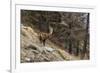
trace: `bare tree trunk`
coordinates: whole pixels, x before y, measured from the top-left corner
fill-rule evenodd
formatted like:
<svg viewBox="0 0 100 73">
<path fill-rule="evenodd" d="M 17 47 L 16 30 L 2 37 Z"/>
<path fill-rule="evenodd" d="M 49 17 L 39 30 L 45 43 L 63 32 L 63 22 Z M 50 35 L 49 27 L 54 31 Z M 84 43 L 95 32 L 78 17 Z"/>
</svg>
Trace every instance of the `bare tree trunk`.
<svg viewBox="0 0 100 73">
<path fill-rule="evenodd" d="M 80 55 L 79 54 L 79 41 L 77 41 L 76 50 L 76 56 Z"/>
<path fill-rule="evenodd" d="M 87 42 L 88 38 L 88 34 L 89 24 L 89 14 L 88 12 L 87 19 L 87 24 L 86 29 L 86 33 L 84 41 L 83 51 L 82 52 L 81 59 L 84 59 L 85 55 L 87 52 L 87 44 L 88 40 Z"/>
<path fill-rule="evenodd" d="M 72 42 L 70 38 L 69 43 L 69 53 L 72 54 Z"/>
<path fill-rule="evenodd" d="M 88 50 L 86 48 L 87 44 L 87 40 L 85 38 L 84 43 L 84 44 L 82 52 L 81 59 L 84 59 L 86 51 Z"/>
<path fill-rule="evenodd" d="M 69 24 L 69 29 L 70 31 L 68 35 L 69 35 L 69 53 L 72 54 L 72 42 L 71 33 L 72 27 L 72 23 Z"/>
</svg>

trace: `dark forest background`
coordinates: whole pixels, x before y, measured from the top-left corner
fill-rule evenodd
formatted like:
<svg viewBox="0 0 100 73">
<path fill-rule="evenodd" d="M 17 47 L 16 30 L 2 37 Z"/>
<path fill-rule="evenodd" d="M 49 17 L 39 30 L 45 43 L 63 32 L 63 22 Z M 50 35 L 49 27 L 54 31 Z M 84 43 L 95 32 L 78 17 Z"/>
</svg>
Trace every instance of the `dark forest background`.
<svg viewBox="0 0 100 73">
<path fill-rule="evenodd" d="M 21 10 L 21 24 L 23 24 L 25 26 L 29 26 L 34 29 L 36 29 L 43 32 L 48 32 L 49 26 L 53 26 L 51 27 L 55 30 L 54 31 L 52 35 L 49 39 L 51 42 L 57 45 L 62 48 L 67 52 L 76 56 L 80 56 L 81 59 L 84 59 L 84 57 L 87 57 L 88 60 L 90 56 L 89 54 L 90 50 L 89 45 L 89 13 L 73 12 L 64 12 L 48 11 L 39 11 L 25 10 Z"/>
</svg>

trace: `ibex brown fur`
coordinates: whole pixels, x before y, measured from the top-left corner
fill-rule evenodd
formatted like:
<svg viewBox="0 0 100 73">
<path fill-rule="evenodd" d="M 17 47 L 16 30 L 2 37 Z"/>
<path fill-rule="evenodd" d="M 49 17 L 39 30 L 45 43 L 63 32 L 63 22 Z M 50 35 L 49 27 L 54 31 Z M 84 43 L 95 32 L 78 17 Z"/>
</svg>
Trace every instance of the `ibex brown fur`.
<svg viewBox="0 0 100 73">
<path fill-rule="evenodd" d="M 42 44 L 43 42 L 44 47 L 45 45 L 45 43 L 47 39 L 51 36 L 53 32 L 53 28 L 51 27 L 49 27 L 49 33 L 44 32 L 40 32 L 39 35 L 39 39 Z"/>
</svg>

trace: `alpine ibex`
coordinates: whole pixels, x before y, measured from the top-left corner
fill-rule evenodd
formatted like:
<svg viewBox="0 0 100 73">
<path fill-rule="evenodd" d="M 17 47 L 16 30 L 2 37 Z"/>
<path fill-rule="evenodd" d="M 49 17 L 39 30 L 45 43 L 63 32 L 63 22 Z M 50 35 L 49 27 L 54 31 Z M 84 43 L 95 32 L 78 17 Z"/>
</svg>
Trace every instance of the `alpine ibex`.
<svg viewBox="0 0 100 73">
<path fill-rule="evenodd" d="M 43 42 L 44 47 L 45 45 L 45 43 L 47 39 L 51 36 L 53 32 L 53 28 L 49 26 L 49 33 L 44 32 L 40 32 L 39 35 L 39 39 L 42 44 Z"/>
</svg>

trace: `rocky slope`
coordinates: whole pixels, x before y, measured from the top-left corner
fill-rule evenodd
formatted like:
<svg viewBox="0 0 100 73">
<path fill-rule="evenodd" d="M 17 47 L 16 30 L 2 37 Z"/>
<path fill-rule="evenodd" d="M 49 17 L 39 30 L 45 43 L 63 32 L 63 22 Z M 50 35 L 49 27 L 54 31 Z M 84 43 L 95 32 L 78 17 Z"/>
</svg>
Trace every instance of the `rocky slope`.
<svg viewBox="0 0 100 73">
<path fill-rule="evenodd" d="M 31 27 L 27 26 L 23 26 L 22 24 L 21 31 L 21 54 L 20 52 L 21 56 L 21 63 L 30 62 L 41 62 L 56 61 L 61 61 L 68 60 L 66 61 L 71 60 L 75 60 L 80 58 L 73 57 L 75 56 L 70 55 L 64 50 L 62 49 L 58 46 L 53 43 L 49 40 L 46 41 L 46 46 L 43 46 L 43 44 L 41 44 L 39 39 L 38 36 L 38 31 L 34 29 L 34 31 Z"/>
</svg>

